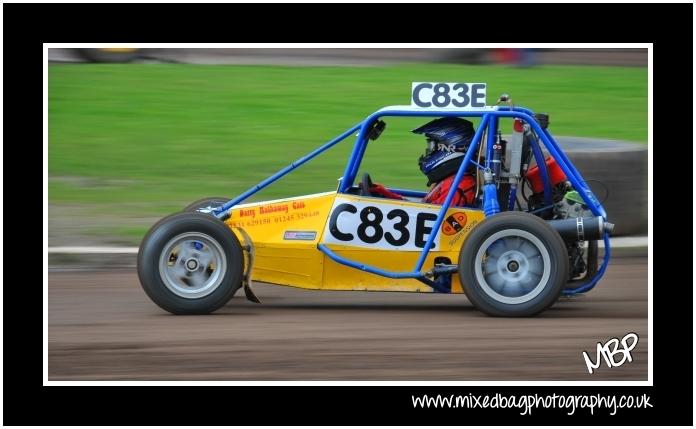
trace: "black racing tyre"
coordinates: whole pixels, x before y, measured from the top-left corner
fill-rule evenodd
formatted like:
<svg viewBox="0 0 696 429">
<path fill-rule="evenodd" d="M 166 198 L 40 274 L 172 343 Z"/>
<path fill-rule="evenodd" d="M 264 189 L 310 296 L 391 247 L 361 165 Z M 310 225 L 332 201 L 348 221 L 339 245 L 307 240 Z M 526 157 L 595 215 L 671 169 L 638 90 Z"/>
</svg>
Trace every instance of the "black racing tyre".
<svg viewBox="0 0 696 429">
<path fill-rule="evenodd" d="M 231 198 L 221 197 L 208 197 L 196 201 L 190 204 L 184 208 L 184 212 L 194 212 L 201 208 L 216 207 L 224 204 L 231 200 Z"/>
<path fill-rule="evenodd" d="M 123 63 L 132 61 L 140 56 L 141 52 L 142 53 L 140 49 L 113 49 L 91 48 L 89 49 L 78 49 L 78 52 L 82 57 L 91 62 L 108 63 Z"/>
<path fill-rule="evenodd" d="M 244 267 L 244 256 L 239 241 L 232 231 L 221 221 L 214 217 L 201 213 L 183 212 L 166 217 L 153 226 L 142 241 L 137 258 L 137 269 L 140 282 L 145 292 L 158 306 L 174 314 L 208 314 L 224 306 L 241 286 Z"/>
<path fill-rule="evenodd" d="M 481 311 L 492 316 L 518 317 L 534 315 L 546 309 L 556 302 L 565 286 L 569 273 L 569 263 L 566 247 L 560 235 L 543 220 L 531 214 L 520 212 L 504 212 L 486 219 L 474 228 L 463 244 L 459 259 L 459 275 L 465 293 L 474 306 Z"/>
</svg>

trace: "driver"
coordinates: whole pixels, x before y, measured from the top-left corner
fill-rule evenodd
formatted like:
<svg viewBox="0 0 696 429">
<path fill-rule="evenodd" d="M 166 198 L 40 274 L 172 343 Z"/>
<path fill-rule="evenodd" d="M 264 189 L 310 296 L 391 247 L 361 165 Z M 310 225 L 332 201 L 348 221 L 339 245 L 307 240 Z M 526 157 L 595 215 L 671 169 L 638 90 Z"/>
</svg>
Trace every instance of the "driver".
<svg viewBox="0 0 696 429">
<path fill-rule="evenodd" d="M 425 153 L 419 157 L 418 164 L 422 173 L 426 175 L 428 179 L 427 186 L 431 186 L 430 190 L 421 201 L 432 204 L 443 204 L 474 135 L 475 131 L 472 123 L 465 119 L 454 117 L 444 117 L 432 121 L 411 131 L 415 134 L 425 134 L 427 145 Z M 451 206 L 469 206 L 474 204 L 475 197 L 476 179 L 474 175 L 475 167 L 471 166 L 464 174 L 452 201 Z M 389 190 L 381 184 L 375 183 L 369 189 L 372 195 L 395 199 L 405 199 L 400 195 Z"/>
</svg>

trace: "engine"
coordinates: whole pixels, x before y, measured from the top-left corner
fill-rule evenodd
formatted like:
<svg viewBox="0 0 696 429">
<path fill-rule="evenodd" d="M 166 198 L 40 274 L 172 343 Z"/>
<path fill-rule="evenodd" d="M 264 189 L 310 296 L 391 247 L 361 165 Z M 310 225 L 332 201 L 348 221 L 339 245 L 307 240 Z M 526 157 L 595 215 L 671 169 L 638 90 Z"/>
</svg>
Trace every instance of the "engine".
<svg viewBox="0 0 696 429">
<path fill-rule="evenodd" d="M 529 125 L 515 118 L 512 137 L 506 141 L 499 134 L 492 150 L 491 171 L 484 175 L 484 210 L 487 215 L 492 212 L 518 209 L 524 210 L 517 195 L 517 186 L 521 183 L 521 197 L 527 204 L 526 210 L 548 221 L 551 226 L 558 231 L 566 243 L 570 265 L 569 279 L 580 281 L 594 275 L 597 269 L 598 259 L 597 240 L 613 225 L 604 223 L 601 217 L 595 217 L 578 193 L 573 187 L 560 167 L 552 157 L 547 157 L 543 166 L 536 165 L 530 166 L 533 153 L 532 148 L 533 140 L 539 141 Z M 544 173 L 549 180 L 551 194 L 551 205 L 546 202 L 544 191 Z M 487 188 L 497 190 L 489 193 L 498 196 L 492 198 L 487 195 Z M 547 115 L 544 122 L 548 123 Z"/>
<path fill-rule="evenodd" d="M 592 216 L 592 213 L 579 195 L 577 191 L 571 190 L 566 192 L 562 199 L 554 204 L 553 210 L 554 218 L 555 219 L 582 218 Z M 572 189 L 571 185 L 567 185 L 566 188 Z"/>
<path fill-rule="evenodd" d="M 597 240 L 588 241 L 566 241 L 570 265 L 569 279 L 574 279 L 587 277 L 587 275 L 592 275 L 596 272 L 598 248 L 597 250 Z M 571 190 L 566 193 L 562 199 L 554 204 L 553 211 L 554 219 L 582 219 L 591 217 L 592 213 L 579 195 L 576 190 Z"/>
</svg>

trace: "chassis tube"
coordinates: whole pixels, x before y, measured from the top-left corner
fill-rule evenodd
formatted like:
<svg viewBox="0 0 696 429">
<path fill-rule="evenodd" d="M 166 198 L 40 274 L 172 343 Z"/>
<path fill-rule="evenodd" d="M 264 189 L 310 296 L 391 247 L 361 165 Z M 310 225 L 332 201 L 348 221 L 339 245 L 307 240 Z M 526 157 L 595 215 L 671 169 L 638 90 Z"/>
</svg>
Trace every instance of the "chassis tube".
<svg viewBox="0 0 696 429">
<path fill-rule="evenodd" d="M 226 218 L 230 209 L 252 195 L 276 181 L 287 174 L 335 145 L 349 136 L 359 128 L 363 123 L 359 123 L 337 137 L 333 139 L 306 155 L 300 158 L 277 172 L 253 187 L 244 192 L 237 197 L 231 200 L 214 212 L 218 218 Z"/>
<path fill-rule="evenodd" d="M 426 258 L 444 220 L 445 215 L 458 188 L 458 185 L 462 178 L 473 156 L 477 151 L 478 147 L 481 143 L 483 130 L 487 127 L 490 119 L 490 114 L 485 114 L 474 136 L 463 161 L 459 168 L 451 187 L 443 204 L 433 227 L 428 237 L 428 239 L 414 268 L 414 271 L 421 271 Z"/>
</svg>

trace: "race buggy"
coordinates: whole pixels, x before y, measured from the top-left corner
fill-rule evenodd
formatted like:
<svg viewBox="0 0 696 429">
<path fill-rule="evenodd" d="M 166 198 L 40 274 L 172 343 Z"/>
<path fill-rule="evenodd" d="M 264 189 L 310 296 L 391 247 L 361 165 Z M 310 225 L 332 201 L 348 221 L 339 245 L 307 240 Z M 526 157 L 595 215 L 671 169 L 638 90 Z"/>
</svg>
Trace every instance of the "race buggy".
<svg viewBox="0 0 696 429">
<path fill-rule="evenodd" d="M 137 264 L 139 279 L 147 295 L 161 308 L 175 314 L 206 314 L 221 308 L 242 287 L 249 301 L 260 302 L 252 290 L 252 280 L 307 289 L 335 290 L 464 293 L 478 310 L 493 316 L 530 316 L 549 308 L 562 295 L 577 295 L 591 290 L 603 276 L 610 258 L 609 236 L 613 229 L 600 202 L 548 131 L 549 116 L 514 105 L 506 94 L 493 106 L 485 105 L 485 84 L 413 84 L 412 105 L 385 107 L 233 199 L 207 198 L 193 203 L 182 212 L 165 217 L 151 228 L 140 245 Z M 366 148 L 381 136 L 389 117 L 472 118 L 479 122 L 442 204 L 422 203 L 425 191 L 389 188 L 405 199 L 389 199 L 373 193 L 370 175 L 358 173 Z M 242 204 L 252 195 L 356 133 L 357 137 L 336 191 Z M 475 199 L 465 207 L 451 204 L 464 174 L 475 175 Z M 600 258 L 597 243 L 604 241 L 604 255 Z M 446 85 L 452 95 L 445 97 L 441 85 Z M 464 96 L 461 88 L 479 89 Z"/>
</svg>

